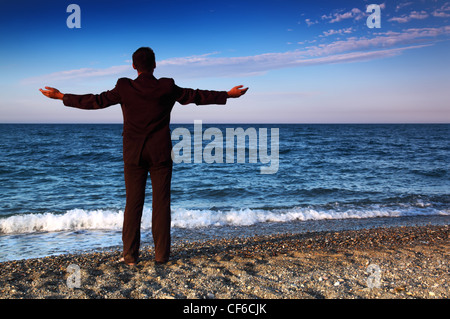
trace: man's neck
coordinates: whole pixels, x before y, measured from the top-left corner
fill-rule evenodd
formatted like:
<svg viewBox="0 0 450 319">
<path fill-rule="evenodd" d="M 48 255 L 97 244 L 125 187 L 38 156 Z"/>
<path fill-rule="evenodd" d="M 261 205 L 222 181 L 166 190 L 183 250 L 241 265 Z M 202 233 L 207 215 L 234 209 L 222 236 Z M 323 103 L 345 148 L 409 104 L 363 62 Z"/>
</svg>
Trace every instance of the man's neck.
<svg viewBox="0 0 450 319">
<path fill-rule="evenodd" d="M 153 75 L 153 72 L 144 71 L 142 72 L 138 71 L 138 76 L 140 76 L 142 74 L 146 74 Z"/>
</svg>

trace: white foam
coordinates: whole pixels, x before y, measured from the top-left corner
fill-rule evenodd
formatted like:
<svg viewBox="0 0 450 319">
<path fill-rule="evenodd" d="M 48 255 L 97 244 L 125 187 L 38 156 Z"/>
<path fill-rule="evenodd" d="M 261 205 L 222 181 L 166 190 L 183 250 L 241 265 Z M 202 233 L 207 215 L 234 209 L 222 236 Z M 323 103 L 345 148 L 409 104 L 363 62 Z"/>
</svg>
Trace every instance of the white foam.
<svg viewBox="0 0 450 319">
<path fill-rule="evenodd" d="M 196 210 L 177 209 L 172 215 L 172 226 L 182 228 L 189 228 L 209 226 L 223 226 L 227 225 L 246 226 L 264 222 L 287 222 L 295 220 L 307 221 L 308 220 L 340 219 L 353 218 L 393 217 L 401 215 L 401 213 L 394 211 L 373 210 L 367 211 L 349 210 L 344 212 L 340 212 L 329 210 L 319 210 L 304 208 L 294 208 L 287 210 L 276 210 L 272 211 L 247 209 L 224 211 Z"/>
<path fill-rule="evenodd" d="M 58 231 L 100 229 L 114 230 L 118 229 L 122 226 L 123 218 L 123 212 L 119 211 L 117 212 L 101 210 L 87 211 L 80 209 L 74 209 L 62 214 L 45 213 L 43 214 L 30 214 L 16 215 L 6 218 L 0 219 L 0 233 L 6 234 L 15 233 L 26 233 L 52 231 Z"/>
<path fill-rule="evenodd" d="M 411 207 L 400 207 L 396 209 L 373 206 L 362 209 L 353 208 L 342 211 L 327 209 L 322 210 L 318 209 L 296 207 L 289 209 L 272 210 L 252 209 L 246 209 L 222 211 L 210 210 L 199 210 L 176 208 L 172 211 L 172 227 L 183 228 L 192 228 L 214 226 L 245 226 L 267 222 L 287 222 L 295 220 L 305 221 L 312 220 L 362 218 L 391 217 L 425 215 L 450 215 L 450 209 L 439 210 L 428 207 L 423 208 Z M 0 219 L 0 234 L 31 233 L 40 232 L 91 230 L 112 230 L 117 231 L 121 230 L 123 221 L 123 211 L 74 209 L 62 214 L 47 213 L 41 214 L 23 214 Z M 141 225 L 142 229 L 151 229 L 151 209 L 145 207 Z"/>
</svg>

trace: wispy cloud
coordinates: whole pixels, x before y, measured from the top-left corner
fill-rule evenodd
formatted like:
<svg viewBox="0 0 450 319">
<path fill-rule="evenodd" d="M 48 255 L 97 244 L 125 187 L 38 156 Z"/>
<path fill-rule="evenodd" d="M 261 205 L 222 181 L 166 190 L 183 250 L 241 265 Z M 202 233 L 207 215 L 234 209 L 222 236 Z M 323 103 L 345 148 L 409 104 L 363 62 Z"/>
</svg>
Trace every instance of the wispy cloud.
<svg viewBox="0 0 450 319">
<path fill-rule="evenodd" d="M 432 7 L 425 10 L 417 11 L 411 11 L 410 13 L 395 17 L 390 18 L 388 21 L 392 21 L 400 23 L 404 23 L 408 22 L 412 20 L 422 20 L 427 18 L 431 16 L 441 18 L 446 18 L 450 17 L 450 2 L 446 2 L 439 7 Z M 397 12 L 404 8 L 409 6 L 413 4 L 413 2 L 404 2 L 406 3 L 401 3 L 397 5 L 395 11 Z"/>
<path fill-rule="evenodd" d="M 252 56 L 225 58 L 216 58 L 206 59 L 202 62 L 190 63 L 179 58 L 177 64 L 170 62 L 169 64 L 159 63 L 162 67 L 164 74 L 173 74 L 176 78 L 189 77 L 235 77 L 259 75 L 266 73 L 268 71 L 276 69 L 318 65 L 366 61 L 379 58 L 396 56 L 407 50 L 423 47 L 426 45 L 419 45 L 368 51 L 360 51 L 344 52 L 348 49 L 366 46 L 369 44 L 356 40 L 348 42 L 344 41 L 329 45 L 312 47 L 306 50 L 298 51 L 292 51 L 281 53 L 269 53 Z"/>
<path fill-rule="evenodd" d="M 31 77 L 26 79 L 22 80 L 22 84 L 27 84 L 44 83 L 66 81 L 81 79 L 96 78 L 110 76 L 117 76 L 126 73 L 130 71 L 130 65 L 121 65 L 117 66 L 112 66 L 108 68 L 101 69 L 91 68 L 84 68 L 72 70 L 62 71 L 52 73 L 40 76 Z"/>
<path fill-rule="evenodd" d="M 328 44 L 321 44 L 310 49 L 310 55 L 318 54 L 323 55 L 327 54 L 329 55 L 347 51 L 366 50 L 381 48 L 389 48 L 395 46 L 417 44 L 435 38 L 441 35 L 450 35 L 450 26 L 443 26 L 445 27 L 433 28 L 414 28 L 406 29 L 401 32 L 396 32 L 390 31 L 383 33 L 378 33 L 374 38 L 356 37 L 351 37 L 347 39 L 333 42 Z"/>
<path fill-rule="evenodd" d="M 307 18 L 306 20 L 305 18 L 305 22 L 309 28 L 311 25 L 317 24 L 318 22 L 317 20 L 313 21 L 311 19 Z"/>
<path fill-rule="evenodd" d="M 324 31 L 322 35 L 319 35 L 319 37 L 327 37 L 332 35 L 341 34 L 349 34 L 353 32 L 353 28 L 351 27 L 347 28 L 337 30 L 331 29 L 327 31 Z"/>
<path fill-rule="evenodd" d="M 353 36 L 346 39 L 307 47 L 305 49 L 283 52 L 275 52 L 249 56 L 231 57 L 220 57 L 217 52 L 200 55 L 167 59 L 157 62 L 157 74 L 178 78 L 237 77 L 259 75 L 275 69 L 298 67 L 312 65 L 356 62 L 395 56 L 400 54 L 406 50 L 416 49 L 433 44 L 432 40 L 437 37 L 450 35 L 450 25 L 438 28 L 412 28 L 397 32 L 390 31 L 377 34 L 371 38 Z M 133 72 L 130 65 L 121 65 L 103 69 L 93 69 L 87 68 L 58 72 L 37 77 L 25 79 L 25 83 L 44 83 L 82 79 L 95 78 L 105 76 L 119 76 Z M 352 32 L 351 28 L 327 31 L 326 35 L 346 33 Z"/>
<path fill-rule="evenodd" d="M 335 41 L 327 44 L 322 44 L 306 47 L 305 49 L 285 52 L 269 53 L 251 56 L 235 57 L 212 57 L 206 56 L 192 60 L 192 57 L 165 60 L 158 63 L 165 73 L 172 74 L 182 77 L 199 77 L 248 76 L 261 74 L 274 69 L 297 67 L 312 65 L 338 63 L 346 63 L 395 56 L 406 50 L 415 49 L 430 45 L 430 40 L 440 35 L 450 35 L 450 26 L 438 28 L 407 29 L 400 32 L 392 32 L 378 33 L 374 38 L 356 37 L 351 37 L 344 40 Z M 351 29 L 342 29 L 338 31 L 330 31 L 330 33 L 338 33 L 351 32 Z"/>
<path fill-rule="evenodd" d="M 411 2 L 400 3 L 396 5 L 395 11 L 398 11 L 403 8 L 409 6 L 413 4 L 412 0 Z"/>
<path fill-rule="evenodd" d="M 353 9 L 347 12 L 340 14 L 342 13 L 335 13 L 333 14 L 333 18 L 328 22 L 332 23 L 339 22 L 343 20 L 352 18 L 352 19 L 356 20 L 360 20 L 364 17 L 364 13 L 359 9 L 357 8 L 353 8 Z"/>
<path fill-rule="evenodd" d="M 435 17 L 446 18 L 450 17 L 450 2 L 446 2 L 445 4 L 440 7 L 440 8 L 433 11 L 432 14 Z"/>
<path fill-rule="evenodd" d="M 336 12 L 328 14 L 323 14 L 321 17 L 322 20 L 328 20 L 329 23 L 335 23 L 340 22 L 344 20 L 351 19 L 358 21 L 368 16 L 369 14 L 365 12 L 360 9 L 355 7 L 350 10 L 345 12 L 342 9 L 340 12 Z M 385 9 L 386 6 L 385 3 L 381 3 L 383 4 L 379 4 L 380 8 L 381 9 Z"/>
<path fill-rule="evenodd" d="M 417 11 L 413 11 L 411 12 L 407 15 L 403 15 L 399 17 L 393 17 L 389 19 L 388 20 L 388 21 L 392 21 L 400 23 L 405 23 L 415 19 L 423 20 L 429 17 L 429 14 L 425 11 L 423 10 L 419 12 Z"/>
</svg>

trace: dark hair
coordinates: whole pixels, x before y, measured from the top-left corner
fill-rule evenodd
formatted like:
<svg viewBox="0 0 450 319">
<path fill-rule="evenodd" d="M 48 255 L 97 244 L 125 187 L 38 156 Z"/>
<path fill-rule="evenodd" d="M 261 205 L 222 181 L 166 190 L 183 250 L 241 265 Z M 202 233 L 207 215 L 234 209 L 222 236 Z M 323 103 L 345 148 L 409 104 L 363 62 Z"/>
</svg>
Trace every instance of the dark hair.
<svg viewBox="0 0 450 319">
<path fill-rule="evenodd" d="M 152 72 L 154 69 L 156 65 L 155 56 L 154 52 L 151 48 L 147 47 L 141 47 L 134 52 L 132 56 L 133 63 L 136 69 L 141 72 L 147 71 L 148 72 Z"/>
</svg>

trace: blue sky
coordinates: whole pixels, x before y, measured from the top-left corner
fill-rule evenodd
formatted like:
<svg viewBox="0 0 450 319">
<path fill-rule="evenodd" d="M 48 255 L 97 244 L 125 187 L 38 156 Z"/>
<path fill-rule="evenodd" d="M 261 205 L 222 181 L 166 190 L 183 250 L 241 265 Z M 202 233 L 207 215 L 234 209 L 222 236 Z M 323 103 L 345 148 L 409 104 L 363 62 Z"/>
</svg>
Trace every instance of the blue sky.
<svg viewBox="0 0 450 319">
<path fill-rule="evenodd" d="M 339 1 L 233 1 L 169 1 L 113 1 L 57 0 L 53 1 L 9 1 L 0 5 L 0 123 L 122 123 L 120 105 L 97 111 L 86 111 L 63 107 L 61 102 L 47 99 L 37 89 L 51 85 L 66 93 L 98 93 L 113 88 L 119 77 L 136 78 L 136 73 L 131 67 L 131 55 L 139 46 L 150 46 L 155 50 L 157 60 L 156 77 L 173 77 L 179 86 L 215 90 L 227 90 L 240 83 L 251 88 L 241 99 L 229 100 L 226 106 L 175 106 L 171 122 L 191 123 L 195 120 L 214 123 L 450 123 L 450 118 L 450 41 L 450 1 L 367 0 Z M 66 26 L 67 6 L 72 3 L 79 4 L 81 11 L 81 29 L 71 29 Z M 368 28 L 366 8 L 368 4 L 379 4 L 381 9 L 381 28 Z"/>
</svg>

